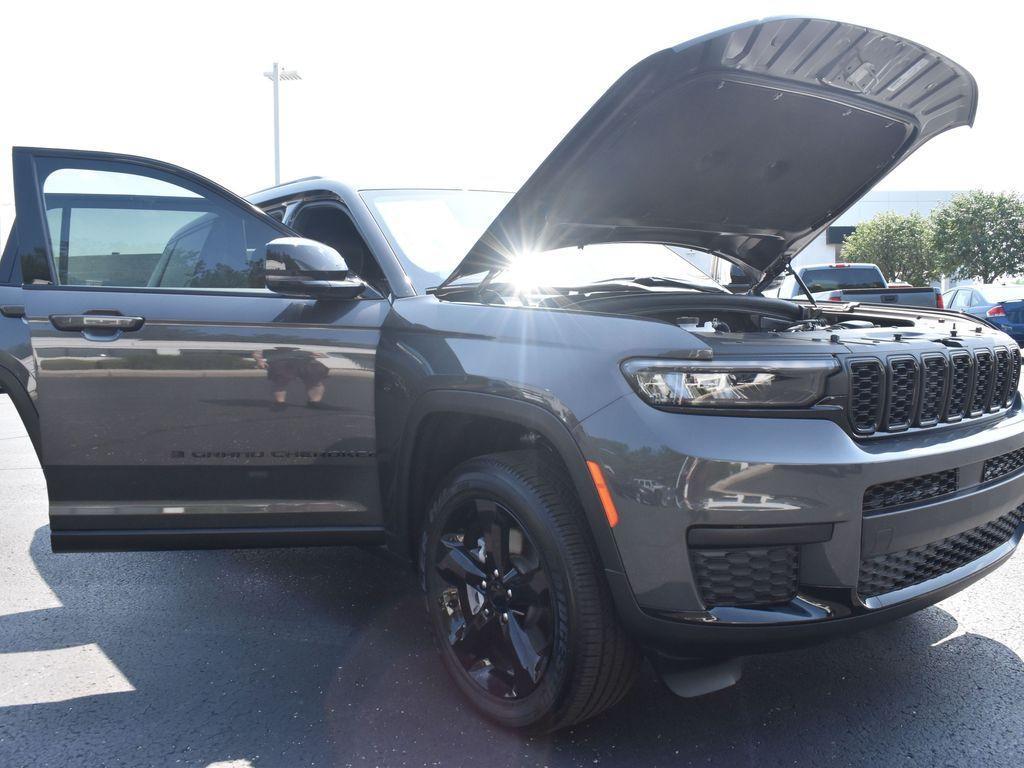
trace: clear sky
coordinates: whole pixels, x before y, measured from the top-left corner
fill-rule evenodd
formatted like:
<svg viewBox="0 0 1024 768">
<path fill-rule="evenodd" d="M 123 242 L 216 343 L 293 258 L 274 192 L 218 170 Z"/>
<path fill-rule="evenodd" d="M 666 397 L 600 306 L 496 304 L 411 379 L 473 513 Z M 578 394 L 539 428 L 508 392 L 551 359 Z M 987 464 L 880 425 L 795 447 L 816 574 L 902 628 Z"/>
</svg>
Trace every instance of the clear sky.
<svg viewBox="0 0 1024 768">
<path fill-rule="evenodd" d="M 51 2 L 5 3 L 0 12 L 0 219 L 10 218 L 10 147 L 17 144 L 99 149 L 149 156 L 186 166 L 244 194 L 273 183 L 271 83 L 261 75 L 275 59 L 300 71 L 304 80 L 282 84 L 282 173 L 285 179 L 318 174 L 364 183 L 516 188 L 582 114 L 627 67 L 656 50 L 738 22 L 773 15 L 824 16 L 880 28 L 926 44 L 966 66 L 978 79 L 981 94 L 976 126 L 940 136 L 882 182 L 880 189 L 942 190 L 972 188 L 1024 190 L 1020 136 L 1024 107 L 1017 64 L 1024 7 L 1009 3 L 819 2 L 787 5 L 762 2 L 617 2 L 415 3 L 219 2 L 119 3 L 90 0 Z"/>
</svg>

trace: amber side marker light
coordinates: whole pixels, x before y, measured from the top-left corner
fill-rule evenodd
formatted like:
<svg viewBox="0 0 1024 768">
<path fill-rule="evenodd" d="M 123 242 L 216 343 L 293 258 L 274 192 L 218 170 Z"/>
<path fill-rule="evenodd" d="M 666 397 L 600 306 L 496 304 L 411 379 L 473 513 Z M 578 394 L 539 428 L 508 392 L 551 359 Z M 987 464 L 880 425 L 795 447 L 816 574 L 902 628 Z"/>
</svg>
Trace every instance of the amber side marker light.
<svg viewBox="0 0 1024 768">
<path fill-rule="evenodd" d="M 617 524 L 619 520 L 619 516 L 604 477 L 603 473 L 599 464 L 593 461 L 587 461 L 587 465 L 596 489 L 609 525 L 613 529 Z"/>
</svg>

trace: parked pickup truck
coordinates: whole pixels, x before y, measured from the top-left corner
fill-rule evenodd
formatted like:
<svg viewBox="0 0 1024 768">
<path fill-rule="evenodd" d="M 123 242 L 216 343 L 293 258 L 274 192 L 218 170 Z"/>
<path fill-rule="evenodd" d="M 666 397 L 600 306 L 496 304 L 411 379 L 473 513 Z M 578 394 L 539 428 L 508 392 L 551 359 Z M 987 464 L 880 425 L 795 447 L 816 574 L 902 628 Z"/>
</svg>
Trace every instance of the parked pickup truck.
<svg viewBox="0 0 1024 768">
<path fill-rule="evenodd" d="M 815 300 L 826 300 L 836 302 L 854 301 L 858 302 L 936 307 L 942 308 L 942 296 L 936 289 L 929 287 L 890 287 L 877 265 L 870 263 L 837 263 L 805 266 L 794 270 L 810 291 Z M 796 278 L 790 273 L 783 280 L 777 293 L 780 298 L 803 298 L 804 292 Z"/>
<path fill-rule="evenodd" d="M 965 69 L 919 44 L 861 27 L 812 19 L 778 19 L 731 28 L 655 54 L 628 71 L 583 117 L 517 193 L 355 187 L 317 177 L 268 189 L 244 200 L 194 173 L 153 160 L 95 152 L 18 148 L 12 154 L 17 219 L 0 261 L 0 383 L 20 413 L 46 475 L 53 551 L 364 544 L 385 546 L 420 570 L 432 631 L 454 683 L 479 710 L 504 725 L 547 731 L 592 717 L 624 696 L 645 654 L 674 692 L 693 696 L 736 681 L 740 656 L 844 634 L 921 609 L 962 589 L 1006 561 L 1020 541 L 1024 519 L 1024 434 L 1018 345 L 980 318 L 896 305 L 797 302 L 760 295 L 804 245 L 895 165 L 935 135 L 974 120 L 977 87 Z M 701 250 L 734 262 L 753 277 L 749 292 L 732 294 L 698 272 L 667 246 Z"/>
</svg>

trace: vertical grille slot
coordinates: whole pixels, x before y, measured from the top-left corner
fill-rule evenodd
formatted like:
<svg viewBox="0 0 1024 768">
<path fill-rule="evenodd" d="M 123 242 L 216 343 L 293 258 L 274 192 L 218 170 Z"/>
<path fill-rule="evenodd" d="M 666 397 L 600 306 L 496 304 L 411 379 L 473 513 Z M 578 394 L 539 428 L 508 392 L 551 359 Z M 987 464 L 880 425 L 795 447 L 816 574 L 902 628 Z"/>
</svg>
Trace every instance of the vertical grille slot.
<svg viewBox="0 0 1024 768">
<path fill-rule="evenodd" d="M 986 411 L 990 402 L 993 379 L 993 353 L 988 350 L 977 350 L 975 354 L 975 373 L 974 387 L 970 405 L 969 416 L 974 417 L 981 415 Z"/>
<path fill-rule="evenodd" d="M 1000 347 L 995 349 L 995 358 L 993 390 L 991 401 L 988 410 L 993 412 L 1002 408 L 1010 378 L 1010 356 L 1007 349 Z"/>
<path fill-rule="evenodd" d="M 888 404 L 886 422 L 886 429 L 890 431 L 897 431 L 909 428 L 915 405 L 918 375 L 918 365 L 916 359 L 911 357 L 894 357 L 889 360 L 889 375 Z"/>
<path fill-rule="evenodd" d="M 881 409 L 884 377 L 881 364 L 875 360 L 863 360 L 850 363 L 850 416 L 852 427 L 857 434 L 866 435 L 871 434 L 878 429 Z"/>
<path fill-rule="evenodd" d="M 947 394 L 948 365 L 945 357 L 941 355 L 925 355 L 922 359 L 922 375 L 921 400 L 918 423 L 921 426 L 931 426 L 937 423 L 941 415 Z"/>
<path fill-rule="evenodd" d="M 951 354 L 950 359 L 950 395 L 945 420 L 952 422 L 958 421 L 964 417 L 970 392 L 971 377 L 973 364 L 970 354 L 965 351 L 958 351 Z"/>
<path fill-rule="evenodd" d="M 1009 352 L 1009 369 L 1008 382 L 1003 402 L 1004 407 L 1008 407 L 1013 403 L 1019 385 L 1021 366 L 1021 355 L 1019 349 L 1015 348 L 1011 348 Z"/>
</svg>

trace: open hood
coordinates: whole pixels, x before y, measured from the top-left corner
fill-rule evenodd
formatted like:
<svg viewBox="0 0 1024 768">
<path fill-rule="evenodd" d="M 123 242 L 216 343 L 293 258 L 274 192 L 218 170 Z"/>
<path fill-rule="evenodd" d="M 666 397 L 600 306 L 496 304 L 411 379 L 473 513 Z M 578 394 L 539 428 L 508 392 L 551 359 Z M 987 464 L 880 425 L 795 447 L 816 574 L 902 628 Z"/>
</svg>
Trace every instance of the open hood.
<svg viewBox="0 0 1024 768">
<path fill-rule="evenodd" d="M 878 31 L 839 22 L 800 18 L 781 18 L 739 25 L 656 53 L 629 69 L 593 106 L 530 177 L 446 281 L 503 267 L 519 253 L 607 242 L 656 242 L 702 250 L 728 259 L 765 281 L 782 272 L 796 253 L 908 155 L 939 132 L 973 122 L 978 97 L 974 79 L 965 69 L 921 45 Z"/>
</svg>

